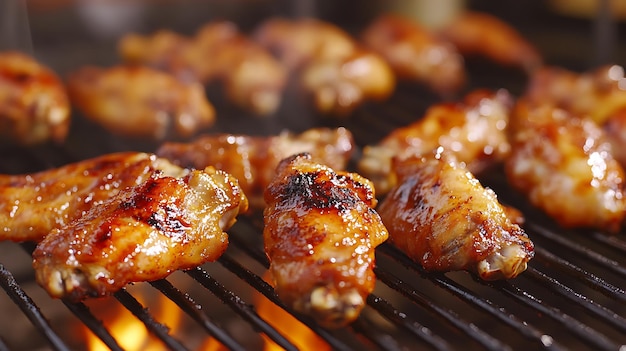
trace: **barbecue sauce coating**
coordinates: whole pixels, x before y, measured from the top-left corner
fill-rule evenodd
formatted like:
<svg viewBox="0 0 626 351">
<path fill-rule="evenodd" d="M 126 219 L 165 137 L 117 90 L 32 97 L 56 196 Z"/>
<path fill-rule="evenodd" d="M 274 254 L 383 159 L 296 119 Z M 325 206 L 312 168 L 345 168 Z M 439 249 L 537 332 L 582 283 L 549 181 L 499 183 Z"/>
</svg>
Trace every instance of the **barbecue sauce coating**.
<svg viewBox="0 0 626 351">
<path fill-rule="evenodd" d="M 17 144 L 26 145 L 37 144 L 51 140 L 60 144 L 64 141 L 69 131 L 70 119 L 70 104 L 62 81 L 52 70 L 44 66 L 31 57 L 22 53 L 9 51 L 0 53 L 0 136 L 5 139 Z"/>
<path fill-rule="evenodd" d="M 0 175 L 0 240 L 23 241 L 39 241 L 53 229 L 66 225 L 88 212 L 92 207 L 100 205 L 127 187 L 136 185 L 150 178 L 152 174 L 163 171 L 165 175 L 179 176 L 189 172 L 151 154 L 136 152 L 122 152 L 105 155 L 37 173 L 17 175 Z"/>
<path fill-rule="evenodd" d="M 528 262 L 534 255 L 534 246 L 525 233 L 517 224 L 511 223 L 504 208 L 498 201 L 493 191 L 482 187 L 478 180 L 466 169 L 454 163 L 434 158 L 416 158 L 403 161 L 397 168 L 400 178 L 397 186 L 389 192 L 377 209 L 389 232 L 389 241 L 429 271 L 445 271 L 468 270 L 477 273 L 482 279 L 491 280 L 513 278 L 525 270 Z"/>
<path fill-rule="evenodd" d="M 104 296 L 115 292 L 130 282 L 160 280 L 176 270 L 193 268 L 206 262 L 216 260 L 226 250 L 228 243 L 227 229 L 234 224 L 237 214 L 247 209 L 247 199 L 237 184 L 237 180 L 227 173 L 208 167 L 203 171 L 195 170 L 179 178 L 166 176 L 156 173 L 140 184 L 126 189 L 99 206 L 93 207 L 80 218 L 58 229 L 53 229 L 37 247 L 33 254 L 37 282 L 53 297 L 66 298 L 76 301 L 91 296 Z"/>
<path fill-rule="evenodd" d="M 313 162 L 309 154 L 298 154 L 285 159 L 278 165 L 276 176 L 265 192 L 266 208 L 264 212 L 264 243 L 266 253 L 271 262 L 270 269 L 278 295 L 287 305 L 299 312 L 311 316 L 324 326 L 334 328 L 344 326 L 357 318 L 375 284 L 373 269 L 375 262 L 375 248 L 387 239 L 388 233 L 374 208 L 377 202 L 371 182 L 355 173 L 337 172 L 326 166 Z"/>
</svg>

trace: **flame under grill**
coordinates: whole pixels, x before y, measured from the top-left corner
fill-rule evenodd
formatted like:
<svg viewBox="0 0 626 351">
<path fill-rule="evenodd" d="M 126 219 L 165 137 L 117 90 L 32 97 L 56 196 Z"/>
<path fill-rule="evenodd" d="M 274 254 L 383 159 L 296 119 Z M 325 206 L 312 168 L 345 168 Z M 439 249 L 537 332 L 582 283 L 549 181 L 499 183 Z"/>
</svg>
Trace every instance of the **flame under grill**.
<svg viewBox="0 0 626 351">
<path fill-rule="evenodd" d="M 612 237 L 589 231 L 563 230 L 527 203 L 523 197 L 509 188 L 501 169 L 481 178 L 483 184 L 494 189 L 502 202 L 516 206 L 526 215 L 525 229 L 535 244 L 537 253 L 526 271 L 513 281 L 484 282 L 465 272 L 441 274 L 428 273 L 390 245 L 385 243 L 377 249 L 377 289 L 369 296 L 362 316 L 349 327 L 336 331 L 326 330 L 305 317 L 295 316 L 336 350 L 380 349 L 385 350 L 510 350 L 549 349 L 626 350 L 626 237 L 624 232 Z M 216 262 L 184 272 L 192 281 L 193 289 L 177 287 L 170 278 L 145 284 L 171 300 L 207 335 L 233 350 L 249 350 L 249 344 L 226 326 L 225 320 L 238 319 L 256 333 L 262 333 L 287 350 L 297 350 L 289 339 L 258 314 L 249 292 L 260 294 L 290 313 L 261 275 L 269 263 L 263 252 L 260 217 L 241 217 L 230 232 L 230 245 L 225 255 Z M 350 119 L 336 120 L 303 113 L 293 105 L 298 99 L 285 99 L 285 105 L 274 119 L 262 120 L 247 116 L 227 105 L 217 107 L 220 115 L 230 117 L 219 120 L 215 130 L 230 132 L 261 134 L 274 133 L 283 129 L 302 130 L 313 125 L 344 126 L 351 130 L 359 146 L 376 142 L 394 128 L 408 123 L 420 115 L 436 99 L 430 93 L 409 84 L 402 84 L 388 102 L 363 106 Z M 6 146 L 0 147 L 0 173 L 25 173 L 53 167 L 105 153 L 126 150 L 154 151 L 157 145 L 112 136 L 81 118 L 75 118 L 72 136 L 66 145 L 22 149 Z M 31 327 L 53 350 L 71 350 L 75 344 L 60 332 L 64 325 L 54 325 L 40 307 L 46 300 L 34 301 L 23 285 L 33 281 L 32 273 L 17 273 L 7 268 L 11 264 L 0 256 L 0 284 L 7 295 L 21 311 Z M 171 350 L 190 350 L 187 340 L 174 335 L 125 288 L 113 297 L 145 324 L 150 332 Z M 476 87 L 503 87 L 518 95 L 523 86 L 524 78 L 519 72 L 475 63 L 472 85 Z M 123 349 L 101 321 L 102 317 L 83 304 L 63 302 L 64 306 L 112 350 Z M 212 313 L 213 305 L 198 303 L 204 295 L 213 295 L 216 303 L 228 307 L 225 315 Z M 0 351 L 21 349 L 20 345 L 11 344 L 5 330 L 0 330 Z M 34 248 L 25 243 L 22 248 L 29 254 Z"/>
</svg>

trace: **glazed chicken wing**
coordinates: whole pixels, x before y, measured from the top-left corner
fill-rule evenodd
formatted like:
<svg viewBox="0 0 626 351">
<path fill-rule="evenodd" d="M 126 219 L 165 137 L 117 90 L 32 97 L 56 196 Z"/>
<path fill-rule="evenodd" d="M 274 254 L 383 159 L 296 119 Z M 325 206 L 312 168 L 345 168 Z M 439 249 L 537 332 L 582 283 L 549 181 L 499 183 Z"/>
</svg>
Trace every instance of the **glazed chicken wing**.
<svg viewBox="0 0 626 351">
<path fill-rule="evenodd" d="M 213 124 L 215 119 L 215 110 L 206 98 L 204 88 L 198 84 L 184 84 L 169 74 L 141 66 L 117 66 L 110 68 L 84 67 L 72 73 L 68 80 L 68 90 L 72 103 L 88 118 L 98 123 L 111 132 L 127 136 L 163 139 L 171 133 L 186 137 Z"/>
<path fill-rule="evenodd" d="M 271 262 L 270 269 L 278 296 L 289 306 L 300 312 L 311 316 L 324 326 L 333 328 L 343 326 L 357 318 L 365 303 L 367 295 L 373 290 L 375 282 L 373 270 L 375 262 L 375 248 L 387 239 L 388 233 L 375 210 L 376 200 L 372 184 L 366 179 L 355 173 L 337 172 L 326 166 L 313 162 L 308 154 L 298 154 L 285 159 L 278 166 L 276 176 L 265 192 L 266 208 L 264 212 L 264 243 L 266 253 Z"/>
<path fill-rule="evenodd" d="M 291 155 L 304 152 L 310 153 L 314 161 L 324 164 L 336 170 L 344 170 L 355 148 L 354 141 L 351 133 L 346 128 L 313 128 L 299 134 L 285 132 L 272 136 L 256 136 L 225 134 L 207 135 L 201 136 L 188 143 L 169 142 L 162 145 L 156 153 L 161 157 L 168 159 L 177 165 L 199 169 L 212 165 L 233 175 L 239 180 L 239 184 L 250 200 L 251 208 L 261 208 L 265 206 L 263 199 L 263 192 L 274 177 L 276 167 L 281 160 Z"/>
<path fill-rule="evenodd" d="M 511 143 L 513 151 L 505 163 L 506 176 L 512 186 L 526 195 L 532 204 L 544 211 L 564 227 L 582 227 L 599 229 L 611 233 L 619 231 L 626 212 L 626 200 L 624 192 L 624 170 L 612 156 L 610 144 L 606 141 L 604 131 L 591 120 L 571 115 L 566 111 L 547 104 L 535 106 L 521 99 L 517 105 L 513 118 Z"/>
<path fill-rule="evenodd" d="M 378 194 L 384 194 L 395 185 L 395 176 L 392 164 L 392 157 L 401 159 L 414 156 L 431 155 L 444 152 L 458 161 L 467 165 L 468 169 L 475 173 L 479 173 L 487 167 L 504 159 L 511 150 L 507 139 L 506 130 L 512 105 L 512 96 L 505 90 L 494 91 L 476 90 L 467 95 L 463 101 L 458 103 L 442 103 L 431 106 L 426 112 L 424 117 L 407 126 L 396 129 L 375 145 L 366 146 L 363 150 L 363 155 L 358 164 L 359 171 L 366 177 L 374 182 Z"/>
<path fill-rule="evenodd" d="M 479 55 L 503 65 L 518 67 L 530 73 L 542 66 L 543 60 L 535 46 L 525 38 L 511 25 L 490 14 L 472 11 L 465 11 L 441 30 L 441 35 L 447 40 L 454 44 L 464 56 Z"/>
<path fill-rule="evenodd" d="M 41 241 L 52 229 L 69 224 L 89 211 L 91 207 L 98 206 L 127 187 L 139 184 L 158 172 L 174 176 L 184 175 L 187 171 L 165 160 L 146 153 L 126 152 L 106 155 L 33 174 L 13 175 L 0 175 L 0 240 L 23 241 Z"/>
<path fill-rule="evenodd" d="M 0 135 L 5 140 L 9 140 L 14 143 L 24 145 L 38 144 L 50 140 L 59 143 L 63 142 L 68 134 L 70 122 L 70 107 L 68 98 L 62 82 L 54 72 L 29 56 L 18 52 L 0 52 Z"/>
<path fill-rule="evenodd" d="M 496 195 L 492 190 L 483 187 L 473 175 L 462 166 L 442 159 L 432 158 L 413 158 L 404 161 L 396 167 L 399 179 L 398 185 L 392 189 L 377 209 L 389 232 L 389 241 L 429 271 L 446 271 L 465 270 L 476 272 L 482 279 L 489 280 L 514 278 L 526 269 L 527 263 L 534 255 L 534 246 L 525 233 L 517 224 L 511 223 L 506 210 L 498 201 Z"/>
<path fill-rule="evenodd" d="M 450 95 L 459 90 L 466 83 L 466 76 L 464 62 L 456 47 L 415 22 L 397 15 L 386 14 L 375 20 L 362 34 L 362 40 L 365 45 L 379 54 L 387 61 L 397 76 L 401 79 L 414 81 L 423 83 L 438 93 L 444 95 Z"/>
<path fill-rule="evenodd" d="M 154 173 L 148 178 L 134 186 L 127 188 L 98 206 L 94 206 L 79 218 L 61 227 L 52 230 L 37 247 L 33 253 L 33 263 L 37 281 L 52 297 L 65 298 L 76 301 L 91 296 L 102 296 L 113 293 L 132 282 L 159 280 L 178 269 L 188 269 L 219 258 L 229 245 L 226 231 L 234 224 L 238 213 L 246 210 L 247 202 L 235 178 L 224 172 L 208 167 L 203 171 L 195 170 L 177 177 L 167 176 L 161 173 Z"/>
</svg>

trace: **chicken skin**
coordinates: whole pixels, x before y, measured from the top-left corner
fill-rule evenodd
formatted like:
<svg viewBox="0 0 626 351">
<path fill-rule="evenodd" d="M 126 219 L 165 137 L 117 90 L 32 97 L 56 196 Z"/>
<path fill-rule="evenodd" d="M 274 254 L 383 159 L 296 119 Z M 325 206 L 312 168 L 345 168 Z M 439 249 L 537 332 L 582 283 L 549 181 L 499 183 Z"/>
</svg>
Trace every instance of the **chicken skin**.
<svg viewBox="0 0 626 351">
<path fill-rule="evenodd" d="M 136 185 L 127 188 L 97 206 L 93 206 L 78 219 L 51 231 L 38 245 L 33 253 L 33 265 L 38 283 L 53 297 L 78 301 L 87 297 L 105 296 L 115 292 L 131 282 L 150 281 L 164 278 L 176 270 L 188 269 L 219 258 L 229 245 L 226 231 L 234 224 L 238 213 L 246 210 L 247 201 L 235 178 L 224 172 L 208 167 L 204 171 L 194 170 L 178 177 L 167 176 L 159 171 Z"/>
<path fill-rule="evenodd" d="M 439 94 L 448 96 L 457 92 L 466 83 L 466 76 L 463 58 L 454 45 L 439 37 L 416 22 L 397 15 L 386 14 L 381 16 L 365 29 L 361 36 L 365 46 L 383 56 L 399 79 L 420 82 L 429 87 Z"/>
<path fill-rule="evenodd" d="M 255 136 L 227 134 L 203 135 L 188 143 L 181 143 L 171 142 L 165 143 L 156 151 L 157 155 L 183 167 L 200 169 L 212 165 L 233 175 L 239 180 L 239 184 L 250 201 L 251 209 L 262 209 L 265 205 L 263 198 L 263 193 L 274 177 L 276 168 L 281 160 L 291 155 L 304 152 L 310 153 L 314 161 L 324 164 L 336 170 L 344 170 L 354 150 L 355 146 L 352 134 L 346 129 L 341 127 L 336 129 L 322 128 L 313 128 L 299 134 L 295 134 L 287 131 L 274 136 Z"/>
<path fill-rule="evenodd" d="M 265 251 L 271 263 L 270 270 L 278 296 L 289 306 L 299 312 L 310 316 L 323 326 L 333 328 L 344 326 L 357 318 L 365 304 L 367 296 L 374 289 L 375 279 L 373 269 L 375 262 L 375 248 L 387 239 L 388 232 L 374 209 L 377 202 L 372 185 L 368 180 L 355 173 L 337 172 L 326 166 L 313 162 L 309 154 L 298 154 L 285 159 L 277 166 L 276 176 L 265 192 L 266 207 L 264 211 L 264 241 Z"/>
<path fill-rule="evenodd" d="M 131 137 L 142 137 L 160 140 L 171 134 L 188 137 L 200 130 L 211 126 L 215 120 L 214 106 L 206 99 L 204 88 L 198 84 L 183 84 L 170 75 L 150 68 L 138 66 L 118 66 L 106 69 L 88 66 L 79 69 L 72 73 L 68 80 L 68 90 L 72 103 L 88 118 L 94 121 L 113 133 Z"/>
<path fill-rule="evenodd" d="M 264 48 L 241 33 L 234 23 L 226 21 L 215 21 L 202 26 L 193 37 L 186 37 L 170 31 L 159 31 L 150 36 L 131 34 L 121 40 L 119 46 L 120 54 L 126 62 L 147 65 L 171 73 L 184 82 L 198 81 L 204 84 L 218 83 L 224 87 L 226 97 L 235 104 L 260 116 L 266 116 L 275 112 L 280 106 L 287 79 L 286 69 Z"/>
<path fill-rule="evenodd" d="M 98 206 L 127 187 L 136 185 L 150 178 L 152 174 L 159 172 L 165 175 L 178 176 L 184 175 L 187 171 L 153 155 L 134 152 L 125 152 L 106 155 L 33 174 L 13 175 L 0 175 L 0 240 L 9 240 L 17 242 L 42 240 L 51 230 L 68 224 L 87 213 L 91 207 Z"/>
<path fill-rule="evenodd" d="M 520 68 L 526 72 L 531 73 L 542 66 L 543 59 L 536 47 L 520 34 L 521 33 L 509 24 L 490 14 L 473 11 L 465 11 L 443 28 L 440 33 L 444 39 L 452 43 L 463 56 L 481 56 L 502 65 Z"/>
<path fill-rule="evenodd" d="M 473 173 L 479 173 L 488 167 L 503 160 L 511 152 L 506 132 L 509 116 L 513 103 L 512 96 L 505 90 L 492 91 L 486 90 L 475 90 L 467 95 L 461 103 L 442 103 L 431 106 L 426 112 L 424 117 L 409 125 L 394 130 L 377 144 L 364 147 L 363 156 L 359 161 L 358 168 L 363 175 L 374 182 L 378 194 L 383 195 L 395 185 L 396 179 L 392 165 L 392 158 L 404 159 L 409 157 L 431 155 L 442 152 L 462 163 Z"/>
<path fill-rule="evenodd" d="M 491 190 L 483 187 L 469 171 L 455 162 L 433 157 L 429 158 L 424 157 L 404 160 L 396 167 L 399 179 L 398 185 L 392 189 L 377 209 L 389 232 L 389 241 L 429 271 L 447 271 L 466 270 L 477 273 L 483 280 L 511 279 L 525 271 L 528 261 L 534 256 L 534 247 L 522 228 L 510 221 L 506 210 L 498 201 L 495 193 Z"/>
<path fill-rule="evenodd" d="M 626 201 L 624 191 L 624 170 L 612 156 L 611 148 L 602 129 L 592 120 L 571 115 L 566 111 L 547 104 L 533 105 L 521 99 L 516 107 L 511 128 L 511 139 L 512 151 L 505 163 L 506 178 L 513 187 L 526 195 L 532 204 L 541 209 L 562 226 L 568 228 L 578 227 L 599 229 L 608 233 L 617 233 L 620 229 L 626 212 Z"/>
<path fill-rule="evenodd" d="M 29 56 L 19 52 L 0 52 L 0 135 L 4 139 L 16 144 L 25 145 L 39 144 L 51 140 L 60 144 L 65 140 L 69 130 L 70 120 L 70 105 L 64 85 L 57 75 L 50 69 Z"/>
</svg>

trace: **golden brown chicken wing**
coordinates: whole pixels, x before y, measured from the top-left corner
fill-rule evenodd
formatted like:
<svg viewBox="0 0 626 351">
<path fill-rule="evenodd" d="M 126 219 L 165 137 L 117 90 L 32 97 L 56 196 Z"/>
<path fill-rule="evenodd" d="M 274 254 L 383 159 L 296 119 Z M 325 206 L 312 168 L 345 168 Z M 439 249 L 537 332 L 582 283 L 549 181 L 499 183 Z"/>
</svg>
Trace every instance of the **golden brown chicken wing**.
<svg viewBox="0 0 626 351">
<path fill-rule="evenodd" d="M 14 143 L 24 145 L 38 144 L 50 140 L 59 143 L 63 142 L 68 134 L 70 122 L 70 107 L 68 98 L 62 82 L 54 72 L 29 56 L 18 52 L 0 52 L 0 136 L 5 140 L 9 140 Z"/>
<path fill-rule="evenodd" d="M 162 145 L 156 153 L 161 157 L 168 159 L 177 165 L 199 169 L 212 165 L 233 175 L 239 180 L 239 184 L 250 201 L 251 207 L 256 209 L 264 207 L 263 192 L 274 177 L 277 165 L 283 159 L 291 155 L 304 152 L 310 153 L 314 161 L 324 164 L 336 170 L 344 170 L 355 148 L 354 141 L 351 133 L 346 128 L 313 128 L 299 134 L 295 134 L 287 131 L 274 136 L 255 136 L 228 134 L 202 135 L 189 143 L 168 142 Z"/>
<path fill-rule="evenodd" d="M 398 185 L 392 189 L 377 209 L 389 232 L 389 241 L 429 271 L 444 271 L 467 270 L 477 273 L 482 279 L 489 280 L 514 278 L 526 269 L 527 263 L 534 255 L 534 246 L 525 233 L 517 224 L 511 223 L 505 209 L 498 201 L 495 193 L 482 185 L 468 170 L 454 162 L 435 158 L 418 157 L 402 161 L 396 168 L 399 179 Z"/>
<path fill-rule="evenodd" d="M 613 233 L 619 231 L 626 212 L 626 200 L 624 190 L 624 171 L 612 155 L 610 146 L 602 129 L 588 118 L 579 118 L 549 104 L 533 105 L 520 99 L 516 107 L 513 119 L 511 141 L 512 151 L 505 163 L 506 176 L 512 186 L 527 196 L 531 203 L 544 211 L 564 227 L 581 227 L 594 228 Z"/>
<path fill-rule="evenodd" d="M 399 79 L 409 80 L 423 83 L 441 95 L 449 95 L 458 91 L 466 83 L 466 76 L 463 58 L 454 45 L 440 38 L 434 33 L 423 27 L 416 22 L 397 15 L 385 14 L 376 19 L 371 25 L 366 28 L 362 34 L 362 40 L 365 45 L 379 54 L 387 61 Z"/>
<path fill-rule="evenodd" d="M 233 225 L 238 213 L 246 210 L 247 201 L 235 178 L 224 172 L 208 167 L 203 171 L 195 170 L 178 177 L 166 176 L 161 173 L 154 173 L 148 178 L 134 186 L 129 187 L 97 206 L 93 206 L 78 219 L 51 231 L 37 247 L 33 253 L 33 265 L 38 283 L 53 297 L 79 300 L 91 296 L 102 296 L 113 293 L 131 282 L 148 281 L 160 279 L 179 269 L 188 269 L 219 258 L 228 246 L 228 237 L 225 231 Z"/>
<path fill-rule="evenodd" d="M 205 84 L 217 82 L 224 86 L 226 96 L 238 106 L 249 110 L 260 116 L 270 115 L 279 108 L 287 79 L 286 69 L 264 48 L 241 33 L 234 23 L 227 21 L 215 21 L 201 27 L 193 37 L 185 37 L 169 31 L 160 31 L 150 36 L 142 36 L 135 34 L 128 35 L 120 41 L 119 50 L 122 57 L 128 62 L 145 64 L 172 73 L 184 82 L 199 81 Z"/>
<path fill-rule="evenodd" d="M 165 175 L 180 176 L 189 172 L 164 160 L 146 153 L 125 152 L 106 155 L 33 174 L 13 175 L 0 175 L 0 240 L 23 241 L 39 241 L 53 229 L 69 224 L 89 211 L 91 207 L 100 206 L 104 202 L 126 188 L 141 183 L 157 172 L 161 172 Z"/>
<path fill-rule="evenodd" d="M 431 106 L 426 112 L 424 117 L 409 125 L 394 130 L 377 144 L 364 147 L 363 155 L 358 164 L 359 171 L 366 177 L 374 182 L 378 194 L 384 194 L 396 183 L 392 162 L 393 157 L 401 159 L 414 156 L 432 155 L 436 153 L 446 153 L 450 157 L 455 157 L 457 161 L 465 164 L 470 171 L 478 173 L 494 163 L 500 162 L 510 153 L 510 146 L 507 139 L 506 130 L 512 105 L 512 96 L 505 90 L 492 91 L 484 90 L 475 90 L 467 95 L 462 102 L 454 103 L 442 103 Z"/>
<path fill-rule="evenodd" d="M 187 137 L 213 124 L 215 119 L 215 112 L 213 106 L 206 98 L 204 89 L 201 85 L 192 83 L 182 83 L 169 74 L 146 67 L 138 66 L 118 66 L 110 68 L 84 67 L 73 72 L 68 79 L 68 90 L 72 103 L 88 118 L 98 123 L 111 132 L 132 137 L 148 137 L 156 139 L 164 139 L 169 133 Z"/>
<path fill-rule="evenodd" d="M 388 233 L 375 210 L 376 200 L 372 183 L 355 173 L 337 172 L 326 166 L 313 162 L 308 154 L 298 154 L 285 159 L 278 165 L 276 176 L 265 192 L 266 208 L 264 212 L 264 243 L 266 253 L 271 262 L 270 269 L 278 295 L 287 305 L 302 313 L 310 315 L 325 327 L 338 327 L 346 325 L 357 318 L 365 303 L 367 295 L 373 290 L 375 282 L 373 268 L 375 261 L 375 247 L 387 239 Z"/>
<path fill-rule="evenodd" d="M 522 35 L 519 31 L 509 24 L 490 14 L 473 11 L 465 11 L 443 28 L 440 33 L 444 38 L 454 44 L 464 56 L 480 55 L 500 64 L 509 66 L 518 67 L 530 73 L 542 66 L 543 59 L 536 47 Z"/>
</svg>

